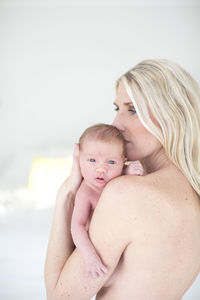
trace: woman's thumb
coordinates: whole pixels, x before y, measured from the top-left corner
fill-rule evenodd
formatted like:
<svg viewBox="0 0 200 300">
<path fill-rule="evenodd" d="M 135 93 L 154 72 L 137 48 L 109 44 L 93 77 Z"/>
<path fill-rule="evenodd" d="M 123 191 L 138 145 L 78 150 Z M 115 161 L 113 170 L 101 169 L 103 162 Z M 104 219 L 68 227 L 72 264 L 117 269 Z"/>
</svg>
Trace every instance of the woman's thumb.
<svg viewBox="0 0 200 300">
<path fill-rule="evenodd" d="M 79 155 L 79 144 L 78 143 L 74 143 L 74 155 L 77 156 Z"/>
</svg>

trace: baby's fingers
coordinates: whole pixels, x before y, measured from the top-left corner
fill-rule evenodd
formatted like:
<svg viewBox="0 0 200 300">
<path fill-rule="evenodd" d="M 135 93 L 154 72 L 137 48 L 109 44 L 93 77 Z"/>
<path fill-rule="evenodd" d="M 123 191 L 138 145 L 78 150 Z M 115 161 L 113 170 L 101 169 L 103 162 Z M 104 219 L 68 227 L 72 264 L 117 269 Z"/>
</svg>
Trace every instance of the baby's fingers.
<svg viewBox="0 0 200 300">
<path fill-rule="evenodd" d="M 108 272 L 108 269 L 103 265 L 102 264 L 101 269 L 105 274 Z"/>
<path fill-rule="evenodd" d="M 107 268 L 103 265 L 102 265 L 98 267 L 96 271 L 98 274 L 99 275 L 102 277 L 108 272 Z"/>
</svg>

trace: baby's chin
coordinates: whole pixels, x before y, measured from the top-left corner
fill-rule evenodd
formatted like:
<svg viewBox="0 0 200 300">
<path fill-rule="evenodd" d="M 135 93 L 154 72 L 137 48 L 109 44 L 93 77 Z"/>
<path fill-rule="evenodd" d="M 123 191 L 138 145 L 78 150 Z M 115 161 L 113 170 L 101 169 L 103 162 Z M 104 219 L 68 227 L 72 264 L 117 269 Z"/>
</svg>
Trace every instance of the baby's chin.
<svg viewBox="0 0 200 300">
<path fill-rule="evenodd" d="M 107 182 L 103 181 L 96 179 L 98 180 L 93 180 L 92 182 L 90 181 L 85 180 L 86 185 L 94 190 L 98 190 L 101 191 L 105 186 Z"/>
</svg>

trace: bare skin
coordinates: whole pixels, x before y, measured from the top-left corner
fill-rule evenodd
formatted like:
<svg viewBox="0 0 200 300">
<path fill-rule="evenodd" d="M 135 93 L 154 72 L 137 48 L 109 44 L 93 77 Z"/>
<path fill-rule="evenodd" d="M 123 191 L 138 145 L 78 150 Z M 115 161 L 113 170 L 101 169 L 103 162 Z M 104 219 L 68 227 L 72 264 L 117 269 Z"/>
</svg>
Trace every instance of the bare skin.
<svg viewBox="0 0 200 300">
<path fill-rule="evenodd" d="M 125 174 L 140 175 L 144 175 L 145 173 L 140 162 L 138 161 L 132 162 L 124 169 L 125 158 L 122 154 L 123 148 L 122 143 L 112 142 L 106 143 L 102 141 L 92 140 L 91 139 L 84 142 L 82 146 L 82 150 L 80 154 L 81 167 L 81 171 L 84 176 L 84 178 L 76 194 L 74 210 L 72 215 L 71 228 L 72 237 L 75 245 L 80 251 L 83 256 L 85 262 L 86 272 L 85 271 L 86 276 L 94 276 L 92 277 L 102 276 L 107 273 L 107 269 L 90 240 L 88 234 L 88 230 L 91 218 L 105 185 L 112 179 L 122 174 L 123 170 Z"/>
<path fill-rule="evenodd" d="M 97 293 L 96 300 L 130 300 L 180 300 L 195 279 L 200 270 L 199 252 L 200 248 L 200 206 L 199 199 L 184 176 L 171 164 L 151 174 L 142 177 L 134 176 L 122 176 L 109 183 L 99 200 L 90 223 L 89 234 L 91 240 L 108 269 L 108 273 L 104 277 L 94 278 L 86 278 L 84 262 L 81 253 L 76 249 L 73 253 L 73 244 L 70 240 L 69 231 L 63 231 L 64 227 L 60 227 L 61 233 L 69 238 L 65 241 L 68 245 L 62 255 L 57 253 L 63 249 L 56 249 L 54 261 L 56 261 L 56 266 L 49 258 L 46 264 L 46 281 L 48 300 L 66 299 L 81 300 L 89 300 Z M 61 214 L 58 210 L 63 210 L 61 205 L 69 185 L 69 180 L 60 189 L 57 200 L 57 212 L 59 221 L 61 222 Z M 66 206 L 69 218 L 72 213 L 73 206 Z M 53 249 L 49 249 L 48 256 L 52 256 Z M 58 227 L 55 234 L 58 235 Z M 70 252 L 66 256 L 66 250 Z M 113 215 L 113 208 L 116 213 Z M 113 220 L 111 224 L 111 214 Z M 106 235 L 108 227 L 108 237 Z M 115 226 L 114 230 L 111 225 Z"/>
<path fill-rule="evenodd" d="M 122 133 L 127 142 L 128 160 L 141 160 L 147 169 L 147 176 L 133 176 L 129 175 L 121 176 L 110 181 L 103 191 L 93 214 L 89 228 L 89 236 L 95 248 L 108 269 L 107 273 L 102 277 L 88 279 L 85 275 L 85 267 L 80 251 L 74 247 L 70 232 L 70 225 L 73 208 L 74 196 L 81 182 L 80 171 L 76 154 L 74 158 L 74 163 L 71 175 L 58 192 L 55 209 L 54 220 L 47 255 L 45 270 L 45 278 L 48 300 L 62 300 L 66 299 L 81 300 L 89 300 L 97 293 L 97 300 L 180 300 L 200 272 L 200 200 L 188 181 L 181 171 L 168 160 L 158 140 L 145 129 L 139 119 L 122 84 L 118 89 L 118 96 L 115 102 L 118 111 L 114 124 Z"/>
<path fill-rule="evenodd" d="M 136 208 L 133 198 L 134 187 L 131 192 L 131 187 L 134 181 L 131 177 L 128 183 L 129 188 L 128 192 L 124 191 L 127 201 L 127 218 L 129 221 L 127 225 L 128 235 L 132 236 L 132 240 L 123 253 L 117 266 L 113 274 L 97 294 L 96 300 L 126 299 L 141 300 L 180 300 L 200 271 L 200 261 L 199 257 L 200 245 L 200 200 L 185 178 L 177 168 L 172 165 L 151 175 L 147 175 L 139 180 L 143 180 L 144 190 L 148 187 L 150 191 L 145 198 L 141 199 L 140 214 L 135 216 L 140 218 L 136 232 L 132 229 L 135 225 L 135 219 L 130 219 L 131 211 Z"/>
</svg>

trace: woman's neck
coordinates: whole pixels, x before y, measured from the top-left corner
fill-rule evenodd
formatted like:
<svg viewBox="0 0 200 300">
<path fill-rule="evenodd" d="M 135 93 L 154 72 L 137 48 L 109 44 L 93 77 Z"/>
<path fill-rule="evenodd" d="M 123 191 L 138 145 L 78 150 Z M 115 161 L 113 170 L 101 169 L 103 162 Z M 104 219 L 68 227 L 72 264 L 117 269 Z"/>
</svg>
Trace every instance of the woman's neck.
<svg viewBox="0 0 200 300">
<path fill-rule="evenodd" d="M 167 157 L 163 149 L 159 151 L 159 152 L 149 156 L 141 160 L 142 166 L 143 164 L 145 171 L 146 169 L 147 174 L 152 173 L 167 167 L 173 164 Z"/>
</svg>

